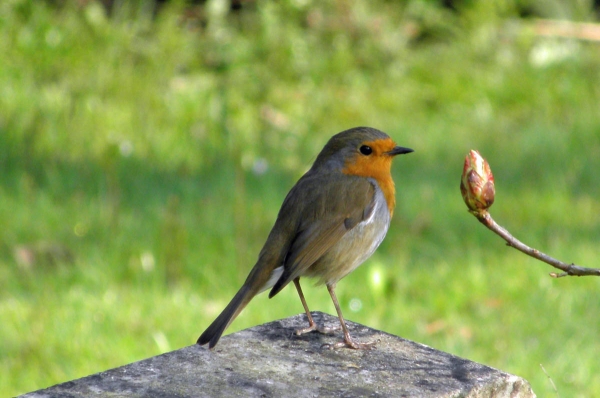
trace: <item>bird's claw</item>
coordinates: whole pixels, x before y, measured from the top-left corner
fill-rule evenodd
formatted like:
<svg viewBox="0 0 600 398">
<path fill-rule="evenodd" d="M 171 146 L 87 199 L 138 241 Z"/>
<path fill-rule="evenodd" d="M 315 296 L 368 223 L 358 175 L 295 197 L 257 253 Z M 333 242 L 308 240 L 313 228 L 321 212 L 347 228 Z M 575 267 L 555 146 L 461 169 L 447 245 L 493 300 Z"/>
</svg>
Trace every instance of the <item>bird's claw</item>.
<svg viewBox="0 0 600 398">
<path fill-rule="evenodd" d="M 341 327 L 340 326 L 334 327 L 320 327 L 315 323 L 314 323 L 307 327 L 308 328 L 298 329 L 294 332 L 298 336 L 315 331 L 316 331 L 322 334 L 331 334 L 336 331 L 341 329 Z"/>
</svg>

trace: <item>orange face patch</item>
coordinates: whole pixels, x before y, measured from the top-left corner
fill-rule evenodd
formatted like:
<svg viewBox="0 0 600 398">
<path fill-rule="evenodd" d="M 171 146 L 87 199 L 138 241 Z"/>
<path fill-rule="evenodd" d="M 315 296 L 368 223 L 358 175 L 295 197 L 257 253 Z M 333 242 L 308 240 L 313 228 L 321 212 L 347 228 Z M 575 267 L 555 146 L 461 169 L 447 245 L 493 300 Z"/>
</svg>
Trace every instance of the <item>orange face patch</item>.
<svg viewBox="0 0 600 398">
<path fill-rule="evenodd" d="M 390 173 L 391 169 L 392 157 L 386 153 L 391 151 L 396 145 L 391 138 L 386 138 L 362 143 L 356 150 L 356 154 L 347 161 L 342 171 L 345 174 L 372 178 L 376 180 L 385 197 L 391 217 L 395 207 L 395 185 Z M 369 155 L 364 155 L 360 153 L 359 148 L 364 145 L 370 146 L 373 152 Z"/>
</svg>

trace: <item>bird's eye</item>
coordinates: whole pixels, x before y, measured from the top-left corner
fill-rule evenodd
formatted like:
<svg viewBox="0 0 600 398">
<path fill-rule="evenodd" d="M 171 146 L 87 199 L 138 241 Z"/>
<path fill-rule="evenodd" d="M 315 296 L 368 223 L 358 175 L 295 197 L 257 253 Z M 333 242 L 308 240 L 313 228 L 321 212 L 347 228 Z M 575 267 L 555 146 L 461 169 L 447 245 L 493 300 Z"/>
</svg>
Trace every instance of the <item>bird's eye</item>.
<svg viewBox="0 0 600 398">
<path fill-rule="evenodd" d="M 370 155 L 373 151 L 371 147 L 366 145 L 362 145 L 359 149 L 360 153 L 364 155 Z"/>
</svg>

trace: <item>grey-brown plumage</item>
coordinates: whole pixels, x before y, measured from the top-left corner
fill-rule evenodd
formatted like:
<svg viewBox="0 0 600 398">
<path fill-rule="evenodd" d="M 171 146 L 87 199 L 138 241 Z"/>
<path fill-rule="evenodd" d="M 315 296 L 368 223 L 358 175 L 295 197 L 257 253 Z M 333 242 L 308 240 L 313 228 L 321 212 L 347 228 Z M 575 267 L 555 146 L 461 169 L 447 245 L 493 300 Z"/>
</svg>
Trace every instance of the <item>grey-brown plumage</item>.
<svg viewBox="0 0 600 398">
<path fill-rule="evenodd" d="M 268 297 L 272 297 L 293 280 L 309 319 L 309 327 L 300 332 L 319 330 L 311 317 L 299 284 L 300 277 L 304 276 L 317 278 L 320 283 L 326 284 L 336 307 L 345 338 L 343 345 L 355 348 L 367 348 L 371 345 L 357 343 L 352 340 L 347 330 L 334 291 L 336 283 L 366 260 L 380 244 L 388 229 L 395 203 L 394 184 L 390 174 L 391 160 L 395 155 L 412 152 L 409 148 L 398 147 L 385 133 L 369 128 L 355 128 L 333 136 L 318 156 L 312 168 L 299 180 L 286 197 L 273 227 L 255 265 L 241 288 L 224 310 L 197 340 L 200 345 L 209 343 L 209 348 L 214 347 L 227 327 L 254 296 L 264 290 L 271 289 Z"/>
</svg>

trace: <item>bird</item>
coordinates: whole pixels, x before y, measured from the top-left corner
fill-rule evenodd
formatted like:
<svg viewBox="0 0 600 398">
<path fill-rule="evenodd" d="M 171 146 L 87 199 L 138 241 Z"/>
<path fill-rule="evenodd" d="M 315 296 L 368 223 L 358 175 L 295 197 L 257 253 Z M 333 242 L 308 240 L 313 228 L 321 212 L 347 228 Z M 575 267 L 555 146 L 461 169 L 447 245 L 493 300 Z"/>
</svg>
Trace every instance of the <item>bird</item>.
<svg viewBox="0 0 600 398">
<path fill-rule="evenodd" d="M 392 160 L 395 156 L 414 152 L 409 148 L 398 146 L 386 133 L 371 127 L 355 127 L 332 136 L 318 155 L 310 169 L 300 178 L 286 196 L 273 226 L 253 268 L 242 286 L 225 308 L 196 341 L 198 345 L 209 344 L 209 350 L 215 346 L 228 326 L 257 294 L 270 289 L 269 298 L 273 297 L 292 281 L 295 286 L 309 322 L 308 327 L 296 330 L 297 336 L 313 331 L 328 333 L 336 329 L 319 327 L 313 319 L 300 285 L 300 277 L 317 278 L 317 284 L 325 284 L 335 307 L 344 336 L 344 341 L 333 344 L 332 348 L 348 347 L 355 349 L 369 349 L 374 347 L 374 342 L 362 343 L 354 340 L 348 330 L 335 291 L 336 284 L 371 256 L 385 237 L 396 205 L 394 182 L 391 175 Z"/>
</svg>

